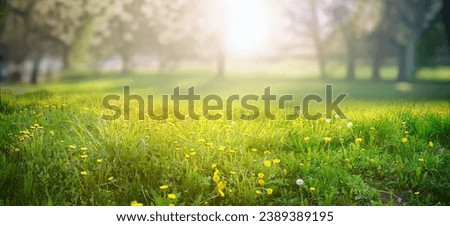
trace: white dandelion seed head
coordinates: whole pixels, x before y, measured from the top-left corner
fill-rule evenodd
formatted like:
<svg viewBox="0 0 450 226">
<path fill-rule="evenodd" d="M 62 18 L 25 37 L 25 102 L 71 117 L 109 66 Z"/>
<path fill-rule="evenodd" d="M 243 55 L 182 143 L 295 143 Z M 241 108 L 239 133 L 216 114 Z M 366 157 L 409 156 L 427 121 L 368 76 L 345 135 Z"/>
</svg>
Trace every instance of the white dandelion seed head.
<svg viewBox="0 0 450 226">
<path fill-rule="evenodd" d="M 350 121 L 347 125 L 348 128 L 352 128 L 353 127 L 353 123 L 351 122 Z"/>
<path fill-rule="evenodd" d="M 302 186 L 304 183 L 305 182 L 301 179 L 297 179 L 296 182 L 296 183 L 298 186 Z"/>
</svg>

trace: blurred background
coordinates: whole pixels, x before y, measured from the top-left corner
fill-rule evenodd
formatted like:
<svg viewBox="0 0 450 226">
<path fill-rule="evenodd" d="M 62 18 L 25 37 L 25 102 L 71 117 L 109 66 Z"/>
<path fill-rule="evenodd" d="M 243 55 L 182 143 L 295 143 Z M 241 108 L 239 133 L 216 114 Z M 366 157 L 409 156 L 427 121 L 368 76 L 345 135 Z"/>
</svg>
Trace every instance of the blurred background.
<svg viewBox="0 0 450 226">
<path fill-rule="evenodd" d="M 208 0 L 0 0 L 0 76 L 2 83 L 45 83 L 81 72 L 89 72 L 93 78 L 101 72 L 119 72 L 122 77 L 137 71 L 153 71 L 160 75 L 167 75 L 188 68 L 209 71 L 211 79 L 220 80 L 245 76 L 270 76 L 314 79 L 416 81 L 437 81 L 446 83 L 450 80 L 449 1 L 435 0 Z"/>
</svg>

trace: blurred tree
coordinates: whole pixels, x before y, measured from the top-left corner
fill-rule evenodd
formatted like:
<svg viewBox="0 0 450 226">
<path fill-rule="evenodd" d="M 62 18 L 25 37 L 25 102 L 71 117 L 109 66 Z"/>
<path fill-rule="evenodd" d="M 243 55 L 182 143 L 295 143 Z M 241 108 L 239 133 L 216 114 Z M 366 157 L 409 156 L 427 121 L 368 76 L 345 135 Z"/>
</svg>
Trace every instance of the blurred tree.
<svg viewBox="0 0 450 226">
<path fill-rule="evenodd" d="M 300 38 L 305 36 L 310 38 L 313 46 L 319 69 L 320 77 L 322 78 L 326 78 L 326 52 L 325 54 L 326 38 L 327 33 L 330 29 L 329 16 L 326 11 L 329 6 L 330 2 L 325 0 L 309 0 L 305 1 L 297 0 L 292 0 L 287 2 L 286 9 L 288 18 L 290 22 L 290 31 L 296 36 Z"/>
<path fill-rule="evenodd" d="M 97 37 L 93 46 L 94 51 L 99 52 L 99 57 L 103 57 L 117 55 L 121 58 L 122 64 L 122 74 L 128 74 L 133 68 L 132 59 L 138 52 L 149 51 L 149 47 L 155 41 L 149 25 L 152 18 L 147 18 L 146 15 L 144 6 L 149 7 L 144 3 L 153 3 L 149 1 L 137 0 L 129 0 L 125 1 L 119 0 L 113 0 L 111 5 L 105 14 L 103 19 L 96 18 L 97 30 L 96 29 Z"/>
<path fill-rule="evenodd" d="M 443 21 L 445 25 L 446 29 L 447 39 L 450 44 L 450 13 L 447 12 L 450 12 L 450 1 L 448 0 L 444 0 L 443 5 L 443 7 L 441 11 L 441 15 L 443 16 Z"/>
<path fill-rule="evenodd" d="M 390 43 L 391 38 L 395 36 L 395 32 L 396 22 L 392 20 L 395 16 L 395 10 L 387 4 L 389 0 L 381 0 L 379 10 L 380 19 L 374 30 L 372 32 L 368 37 L 371 48 L 372 56 L 372 80 L 377 81 L 381 80 L 381 76 L 380 71 L 384 60 L 389 51 Z"/>
<path fill-rule="evenodd" d="M 361 39 L 374 30 L 375 26 L 378 22 L 379 15 L 380 1 L 378 0 L 340 0 L 331 2 L 330 11 L 332 12 L 333 18 L 332 22 L 335 23 L 335 28 L 341 33 L 346 51 L 347 71 L 347 79 L 351 80 L 355 79 L 355 71 L 356 59 L 358 55 L 358 45 Z"/>
<path fill-rule="evenodd" d="M 398 60 L 398 74 L 397 81 L 407 81 L 415 77 L 417 69 L 417 50 L 420 37 L 424 30 L 428 28 L 435 17 L 441 10 L 443 1 L 441 0 L 385 0 L 389 7 L 393 7 L 395 10 L 396 16 L 393 20 L 399 24 L 397 28 L 396 36 L 393 40 L 399 51 Z"/>
</svg>

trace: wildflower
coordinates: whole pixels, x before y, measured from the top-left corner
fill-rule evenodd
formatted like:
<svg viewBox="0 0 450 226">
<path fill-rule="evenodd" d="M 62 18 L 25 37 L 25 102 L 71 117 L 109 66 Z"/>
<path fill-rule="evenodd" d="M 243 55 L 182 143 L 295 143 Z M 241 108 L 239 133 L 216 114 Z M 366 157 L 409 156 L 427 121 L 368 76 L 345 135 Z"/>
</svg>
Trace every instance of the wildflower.
<svg viewBox="0 0 450 226">
<path fill-rule="evenodd" d="M 262 173 L 258 173 L 258 177 L 259 179 L 263 179 L 265 175 Z"/>
<path fill-rule="evenodd" d="M 133 206 L 143 206 L 143 204 L 138 202 L 135 200 L 131 202 L 130 205 Z"/>
<path fill-rule="evenodd" d="M 54 131 L 50 131 L 49 133 L 53 138 L 55 134 L 54 135 Z"/>
<path fill-rule="evenodd" d="M 69 148 L 72 149 L 76 149 L 76 145 L 69 145 Z"/>
<path fill-rule="evenodd" d="M 220 179 L 220 176 L 218 174 L 214 174 L 213 179 L 214 182 L 218 183 Z"/>
<path fill-rule="evenodd" d="M 222 181 L 217 184 L 217 188 L 220 190 L 223 190 L 225 188 L 226 184 Z"/>
<path fill-rule="evenodd" d="M 278 164 L 282 161 L 279 159 L 273 159 L 273 162 L 274 164 Z"/>
<path fill-rule="evenodd" d="M 161 190 L 164 190 L 168 188 L 170 186 L 166 185 L 163 185 L 159 187 Z"/>
<path fill-rule="evenodd" d="M 81 151 L 85 151 L 89 148 L 85 147 L 81 147 L 80 149 Z"/>
<path fill-rule="evenodd" d="M 373 164 L 375 163 L 375 160 L 374 159 L 370 159 L 370 163 Z"/>
<path fill-rule="evenodd" d="M 88 172 L 87 171 L 83 171 L 79 173 L 84 176 L 88 174 Z"/>
<path fill-rule="evenodd" d="M 310 191 L 313 192 L 316 190 L 315 187 L 310 187 Z"/>
<path fill-rule="evenodd" d="M 232 175 L 236 175 L 238 173 L 234 171 L 232 171 L 228 172 Z"/>
<path fill-rule="evenodd" d="M 211 164 L 211 168 L 214 169 L 216 169 L 217 165 L 218 164 Z"/>
<path fill-rule="evenodd" d="M 423 158 L 419 158 L 418 161 L 423 162 L 424 162 L 424 159 Z"/>
<path fill-rule="evenodd" d="M 413 193 L 416 195 L 419 195 L 421 193 L 417 191 L 418 192 Z"/>
<path fill-rule="evenodd" d="M 268 195 L 272 195 L 273 191 L 273 189 L 269 188 L 266 190 L 267 194 Z"/>
<path fill-rule="evenodd" d="M 225 197 L 225 193 L 222 191 L 224 190 L 218 189 L 218 192 L 221 197 Z"/>
<path fill-rule="evenodd" d="M 429 141 L 428 145 L 430 146 L 428 147 L 433 147 L 434 145 L 432 141 Z"/>
<path fill-rule="evenodd" d="M 84 154 L 79 157 L 83 158 L 87 158 L 89 156 L 86 154 Z"/>
<path fill-rule="evenodd" d="M 403 137 L 401 141 L 403 143 L 405 143 L 409 140 L 405 137 Z"/>
<path fill-rule="evenodd" d="M 266 160 L 264 162 L 264 166 L 267 167 L 271 167 L 272 163 L 270 161 Z"/>
<path fill-rule="evenodd" d="M 257 195 L 261 195 L 261 191 L 259 190 L 257 190 L 255 191 Z"/>
<path fill-rule="evenodd" d="M 190 158 L 190 155 L 189 154 L 185 154 L 185 158 Z"/>
<path fill-rule="evenodd" d="M 310 140 L 310 137 L 304 137 L 304 141 L 307 142 Z"/>
<path fill-rule="evenodd" d="M 265 185 L 265 181 L 261 179 L 260 180 L 259 178 L 258 183 L 260 186 L 264 186 Z"/>
<path fill-rule="evenodd" d="M 301 179 L 297 179 L 296 182 L 296 183 L 298 186 L 302 186 L 304 183 L 305 182 Z"/>
<path fill-rule="evenodd" d="M 172 194 L 168 194 L 168 198 L 171 199 L 175 199 L 178 197 L 176 195 L 171 193 Z"/>
<path fill-rule="evenodd" d="M 108 179 L 108 181 L 113 181 L 114 179 L 113 175 L 112 177 L 111 175 Z"/>
<path fill-rule="evenodd" d="M 326 123 L 330 123 L 331 121 L 331 119 L 327 118 L 325 119 Z"/>
<path fill-rule="evenodd" d="M 354 140 L 358 143 L 362 142 L 363 139 L 361 138 L 357 138 Z"/>
<path fill-rule="evenodd" d="M 98 162 L 96 163 L 102 163 L 102 161 L 104 160 L 100 159 L 95 160 Z"/>
<path fill-rule="evenodd" d="M 254 152 L 257 152 L 257 149 L 255 148 L 250 149 Z"/>
<path fill-rule="evenodd" d="M 324 137 L 323 141 L 324 140 L 326 142 L 331 142 L 332 140 L 332 138 L 330 137 Z"/>
<path fill-rule="evenodd" d="M 347 125 L 348 128 L 352 128 L 353 127 L 353 123 L 352 122 L 348 122 Z"/>
</svg>

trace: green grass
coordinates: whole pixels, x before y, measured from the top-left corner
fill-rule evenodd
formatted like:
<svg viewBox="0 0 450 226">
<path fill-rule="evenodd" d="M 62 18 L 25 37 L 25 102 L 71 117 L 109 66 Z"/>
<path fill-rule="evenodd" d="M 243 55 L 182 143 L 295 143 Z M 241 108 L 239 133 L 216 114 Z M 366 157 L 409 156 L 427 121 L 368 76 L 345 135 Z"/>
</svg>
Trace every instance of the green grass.
<svg viewBox="0 0 450 226">
<path fill-rule="evenodd" d="M 101 105 L 103 96 L 112 93 L 121 94 L 123 85 L 130 85 L 133 93 L 146 94 L 170 94 L 178 84 L 184 94 L 191 85 L 196 85 L 196 92 L 203 94 L 215 93 L 225 98 L 233 93 L 262 95 L 263 89 L 270 85 L 275 94 L 294 94 L 298 100 L 311 92 L 324 96 L 324 82 L 310 79 L 296 79 L 288 76 L 275 78 L 269 76 L 233 78 L 222 82 L 210 80 L 212 72 L 199 70 L 181 71 L 164 77 L 152 72 L 144 72 L 125 76 L 114 73 L 72 76 L 60 82 L 36 87 L 17 85 L 2 88 L 0 104 L 0 205 L 129 205 L 134 200 L 147 205 L 406 205 L 450 205 L 450 150 L 449 85 L 445 83 L 418 83 L 406 84 L 333 81 L 335 94 L 346 92 L 350 94 L 341 106 L 349 119 L 333 118 L 329 123 L 323 118 L 312 122 L 302 118 L 292 121 L 282 120 L 283 111 L 276 111 L 277 121 L 260 118 L 254 121 L 234 120 L 209 121 L 204 119 L 180 121 L 172 117 L 164 121 L 147 120 L 139 121 L 134 117 L 130 120 L 105 121 L 99 117 L 108 111 Z M 301 187 L 296 184 L 297 178 L 305 181 Z M 320 110 L 324 107 L 318 103 L 313 109 Z M 176 194 L 176 199 L 169 199 L 168 194 Z M 241 109 L 235 109 L 234 114 L 238 115 Z M 161 185 L 168 185 L 167 189 L 160 189 Z M 196 106 L 196 111 L 200 113 L 200 106 Z"/>
</svg>

